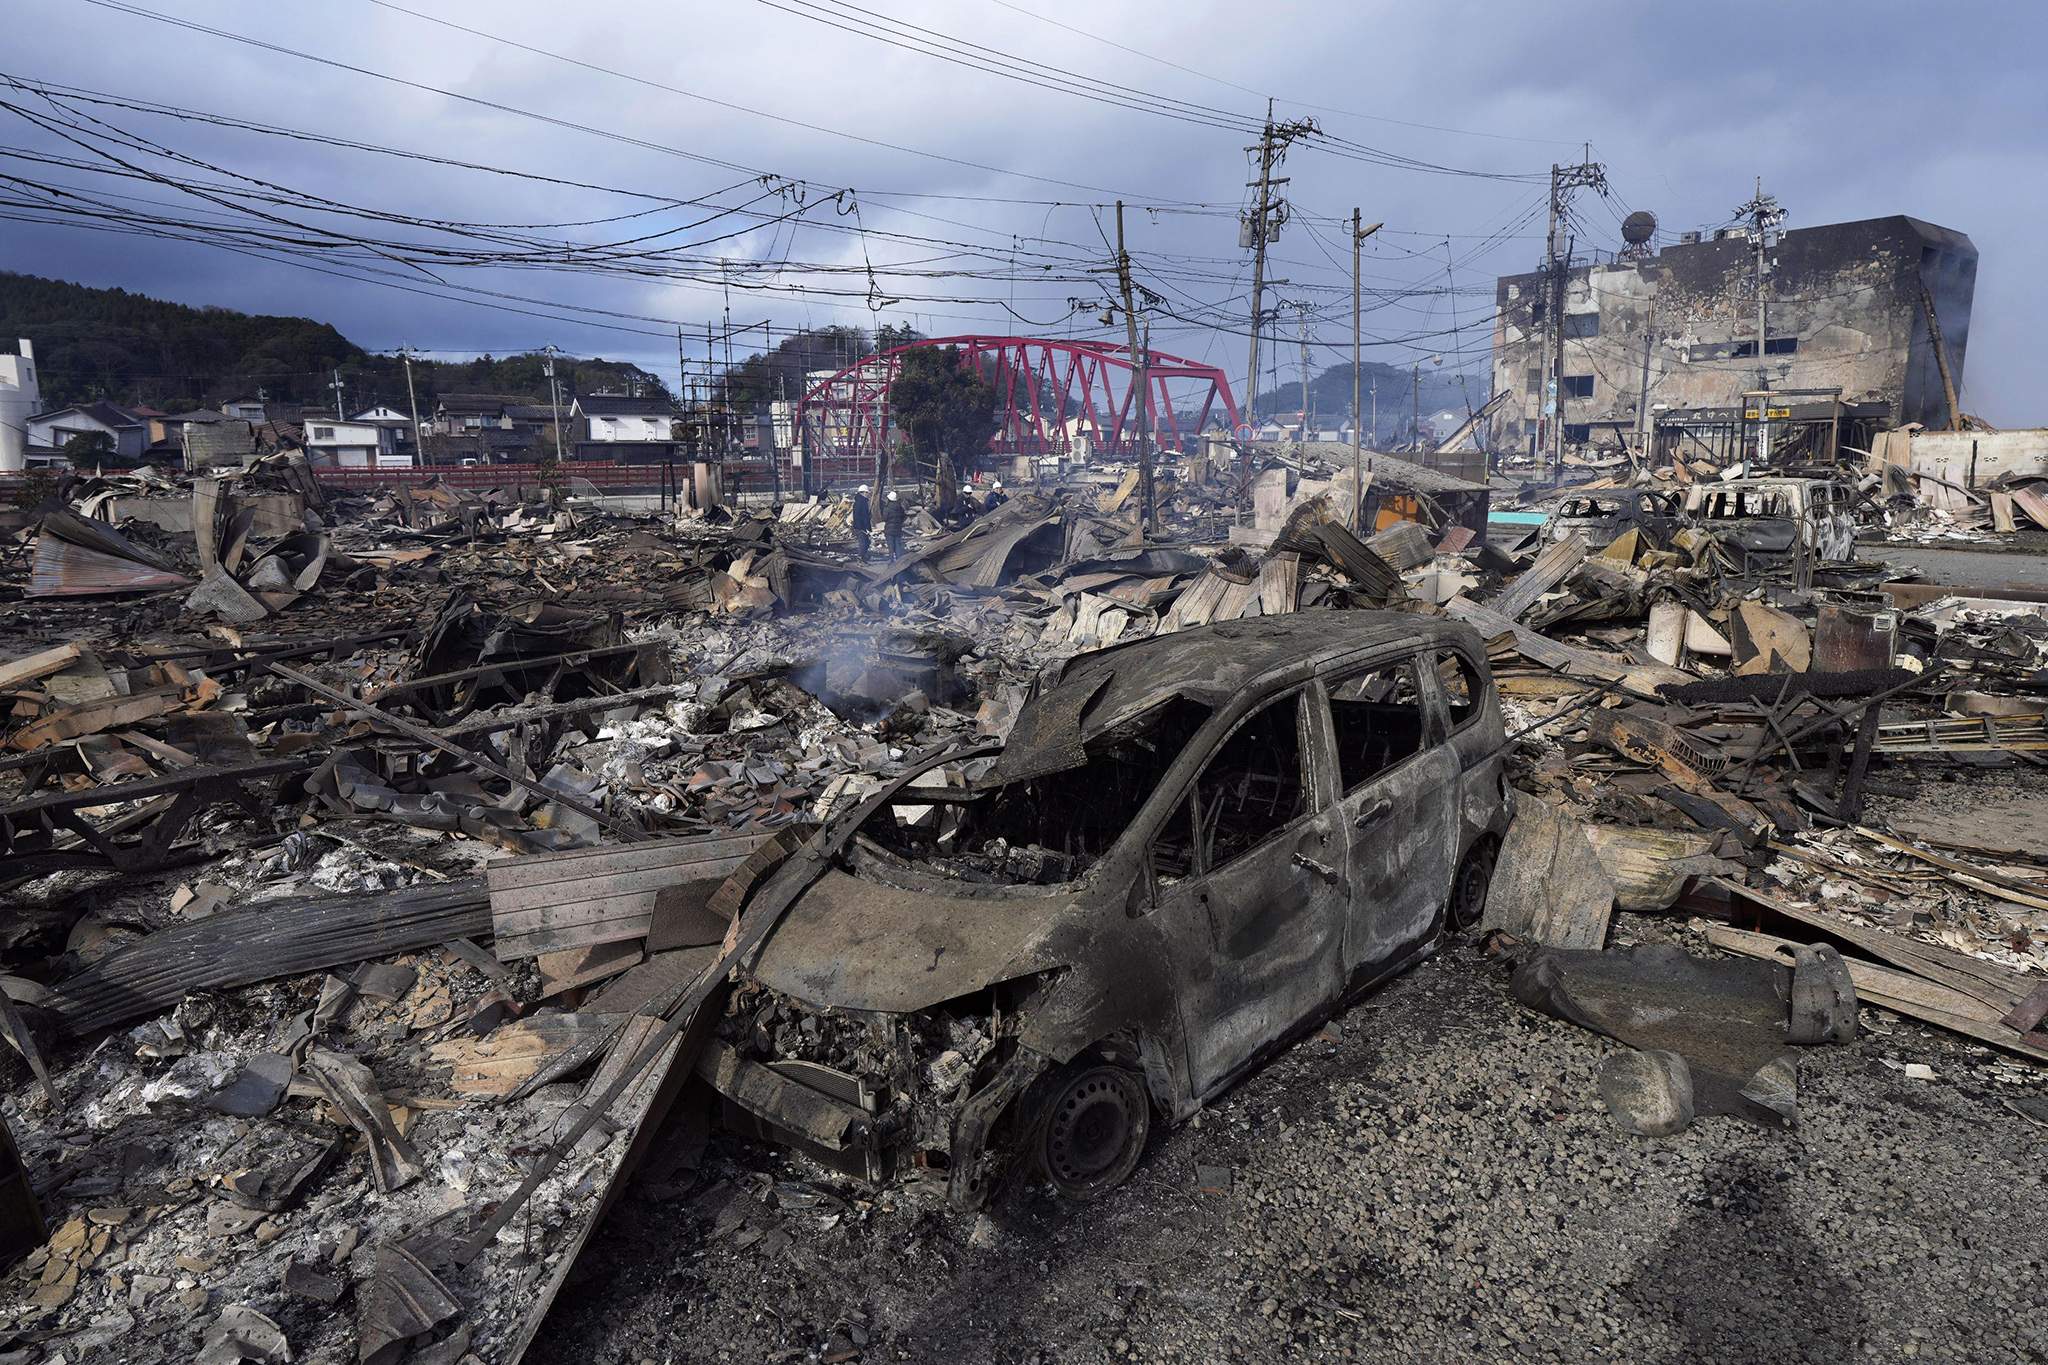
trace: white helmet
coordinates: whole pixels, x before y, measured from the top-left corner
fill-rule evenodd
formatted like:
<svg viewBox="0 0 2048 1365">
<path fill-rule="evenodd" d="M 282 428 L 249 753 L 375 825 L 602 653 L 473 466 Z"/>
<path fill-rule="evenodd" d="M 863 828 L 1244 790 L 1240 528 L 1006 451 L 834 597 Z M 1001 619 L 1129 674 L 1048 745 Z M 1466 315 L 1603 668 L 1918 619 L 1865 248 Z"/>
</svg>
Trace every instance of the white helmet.
<svg viewBox="0 0 2048 1365">
<path fill-rule="evenodd" d="M 892 490 L 886 495 L 887 501 L 894 502 L 898 501 L 898 497 L 896 492 Z"/>
<path fill-rule="evenodd" d="M 869 485 L 863 484 L 858 487 L 857 492 L 862 495 L 866 495 L 870 492 Z"/>
<path fill-rule="evenodd" d="M 1002 482 L 999 477 L 992 482 L 995 489 L 1000 490 L 1002 487 Z"/>
</svg>

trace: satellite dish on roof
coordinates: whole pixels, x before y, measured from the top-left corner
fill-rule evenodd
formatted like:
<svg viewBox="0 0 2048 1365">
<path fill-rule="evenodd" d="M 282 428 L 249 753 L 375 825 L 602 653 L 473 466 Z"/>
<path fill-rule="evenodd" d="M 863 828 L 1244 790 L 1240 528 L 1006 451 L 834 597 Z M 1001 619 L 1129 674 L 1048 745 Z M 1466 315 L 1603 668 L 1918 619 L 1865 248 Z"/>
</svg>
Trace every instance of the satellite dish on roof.
<svg viewBox="0 0 2048 1365">
<path fill-rule="evenodd" d="M 1621 230 L 1624 241 L 1632 245 L 1641 245 L 1649 242 L 1656 230 L 1658 225 L 1655 215 L 1647 211 L 1633 211 L 1624 219 Z"/>
</svg>

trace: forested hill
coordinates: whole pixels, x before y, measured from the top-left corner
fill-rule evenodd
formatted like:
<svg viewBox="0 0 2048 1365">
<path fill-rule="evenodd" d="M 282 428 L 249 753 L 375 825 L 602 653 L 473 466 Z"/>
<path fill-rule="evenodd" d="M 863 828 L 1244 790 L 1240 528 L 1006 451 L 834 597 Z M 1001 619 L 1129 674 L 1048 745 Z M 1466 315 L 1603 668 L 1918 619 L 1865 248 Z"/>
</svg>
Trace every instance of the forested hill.
<svg viewBox="0 0 2048 1365">
<path fill-rule="evenodd" d="M 0 350 L 13 352 L 17 337 L 33 341 L 43 401 L 48 408 L 101 398 L 177 411 L 259 395 L 281 403 L 331 405 L 334 370 L 341 370 L 347 404 L 356 411 L 382 401 L 405 411 L 405 377 L 398 357 L 366 353 L 331 326 L 311 319 L 243 313 L 218 307 L 191 307 L 117 289 L 101 289 L 28 275 L 0 272 Z M 540 399 L 547 395 L 539 355 L 520 355 L 455 362 L 415 360 L 415 381 L 423 410 L 442 392 L 490 392 Z M 666 392 L 657 378 L 627 363 L 559 357 L 557 363 L 563 394 L 598 391 Z"/>
</svg>

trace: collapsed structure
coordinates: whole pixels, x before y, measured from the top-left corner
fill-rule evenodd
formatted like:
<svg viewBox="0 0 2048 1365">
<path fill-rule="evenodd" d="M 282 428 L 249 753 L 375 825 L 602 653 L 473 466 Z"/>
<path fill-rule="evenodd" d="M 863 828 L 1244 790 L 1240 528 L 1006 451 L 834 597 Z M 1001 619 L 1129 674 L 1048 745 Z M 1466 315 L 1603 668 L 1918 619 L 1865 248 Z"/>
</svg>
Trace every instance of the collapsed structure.
<svg viewBox="0 0 2048 1365">
<path fill-rule="evenodd" d="M 1195 458 L 1160 466 L 1162 533 L 1141 533 L 1135 469 L 1021 494 L 956 531 L 913 511 L 907 552 L 885 565 L 850 554 L 844 501 L 630 519 L 572 500 L 424 486 L 342 496 L 290 457 L 198 477 L 86 480 L 6 514 L 0 807 L 10 1167 L 4 1331 L 72 1359 L 516 1359 L 629 1179 L 688 1189 L 709 1123 L 785 1144 L 848 1179 L 914 1181 L 968 1208 L 1039 1176 L 1069 1195 L 1103 1194 L 1142 1162 L 1148 1126 L 1181 1118 L 1352 993 L 1457 936 L 1481 933 L 1515 968 L 1500 994 L 1629 1043 L 1602 1095 L 1633 1131 L 1676 1133 L 1698 1112 L 1792 1122 L 1799 1048 L 1853 1039 L 1859 1004 L 1918 1018 L 2030 1063 L 2048 1060 L 2048 861 L 1979 831 L 1870 825 L 1868 797 L 1923 768 L 2025 762 L 2047 750 L 2048 606 L 1916 586 L 1820 531 L 1830 515 L 1875 524 L 1920 516 L 1912 487 L 1792 501 L 1686 463 L 1693 487 L 1732 496 L 1726 517 L 1665 491 L 1594 546 L 1582 520 L 1528 540 L 1486 534 L 1486 488 L 1313 448 L 1250 473 Z M 1697 917 L 1706 958 L 1609 951 L 1616 912 Z M 1715 1014 L 1712 1038 L 1677 1037 L 1690 1010 Z"/>
</svg>

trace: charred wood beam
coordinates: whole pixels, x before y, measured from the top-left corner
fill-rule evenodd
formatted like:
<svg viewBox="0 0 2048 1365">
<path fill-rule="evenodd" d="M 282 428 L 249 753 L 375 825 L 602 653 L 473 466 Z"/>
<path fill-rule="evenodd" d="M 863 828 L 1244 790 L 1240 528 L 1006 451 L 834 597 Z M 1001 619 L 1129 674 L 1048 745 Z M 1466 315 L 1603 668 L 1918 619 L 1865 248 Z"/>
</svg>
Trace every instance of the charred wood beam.
<svg viewBox="0 0 2048 1365">
<path fill-rule="evenodd" d="M 269 821 L 274 802 L 267 805 L 250 792 L 249 784 L 279 779 L 310 768 L 316 760 L 309 754 L 233 768 L 197 768 L 133 782 L 37 795 L 0 809 L 0 852 L 6 855 L 10 874 L 84 866 L 108 866 L 126 873 L 148 872 L 164 866 L 179 835 L 199 812 L 215 804 L 233 803 L 259 821 Z M 84 813 L 94 807 L 168 799 L 168 805 L 138 820 L 133 812 L 116 820 L 95 822 Z M 76 836 L 75 842 L 62 840 L 60 830 Z M 139 840 L 122 838 L 140 829 Z"/>
<path fill-rule="evenodd" d="M 522 788 L 547 801 L 554 802 L 585 816 L 624 839 L 639 840 L 648 837 L 644 831 L 568 794 L 549 788 L 536 779 L 513 772 L 489 757 L 455 743 L 430 730 L 389 713 L 280 664 L 270 664 L 270 671 L 318 695 L 349 709 L 378 724 L 437 749 L 461 761 Z"/>
<path fill-rule="evenodd" d="M 637 654 L 644 648 L 641 643 L 628 643 L 523 659 L 508 659 L 461 670 L 396 682 L 377 690 L 371 700 L 380 703 L 427 689 L 476 680 L 490 680 L 537 671 L 587 668 L 593 664 Z"/>
</svg>

